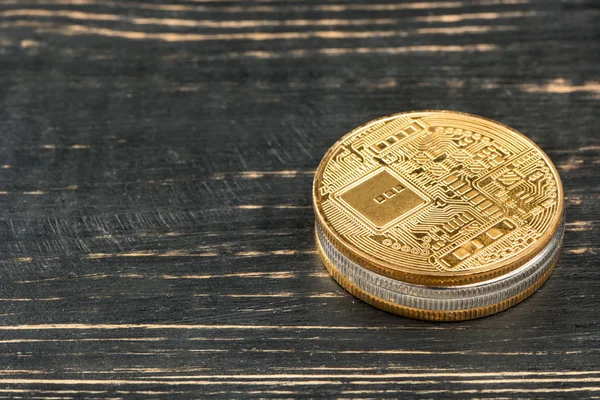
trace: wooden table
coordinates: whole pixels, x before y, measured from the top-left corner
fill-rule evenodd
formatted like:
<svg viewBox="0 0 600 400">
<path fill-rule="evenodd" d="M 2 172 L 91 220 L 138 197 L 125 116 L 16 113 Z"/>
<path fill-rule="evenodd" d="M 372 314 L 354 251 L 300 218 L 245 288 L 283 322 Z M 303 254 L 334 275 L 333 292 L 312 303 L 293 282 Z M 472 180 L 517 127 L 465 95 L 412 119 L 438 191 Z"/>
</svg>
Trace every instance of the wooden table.
<svg viewBox="0 0 600 400">
<path fill-rule="evenodd" d="M 1 0 L 0 5 L 0 198 L 1 209 L 0 398 L 141 398 L 274 397 L 407 398 L 600 397 L 600 214 L 600 75 L 600 12 L 597 1 L 500 0 L 391 2 L 350 0 L 173 0 L 168 3 L 150 0 Z M 561 259 L 551 279 L 527 302 L 495 316 L 463 323 L 426 323 L 393 316 L 357 301 L 329 278 L 315 253 L 311 191 L 313 172 L 328 147 L 354 126 L 383 115 L 413 109 L 452 109 L 497 119 L 527 134 L 547 152 L 559 168 L 566 192 L 567 232 Z"/>
</svg>

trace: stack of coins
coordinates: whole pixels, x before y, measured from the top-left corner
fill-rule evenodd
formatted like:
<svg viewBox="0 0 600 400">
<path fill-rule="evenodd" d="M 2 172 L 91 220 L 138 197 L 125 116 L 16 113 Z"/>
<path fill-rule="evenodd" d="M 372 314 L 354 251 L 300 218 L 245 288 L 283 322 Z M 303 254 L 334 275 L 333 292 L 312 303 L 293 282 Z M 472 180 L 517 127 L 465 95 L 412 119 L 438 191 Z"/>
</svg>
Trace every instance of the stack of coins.
<svg viewBox="0 0 600 400">
<path fill-rule="evenodd" d="M 564 230 L 564 206 L 562 185 L 555 167 L 545 153 L 525 136 L 502 124 L 478 116 L 446 111 L 428 111 L 397 114 L 372 121 L 348 133 L 330 148 L 316 172 L 313 188 L 313 203 L 316 216 L 317 248 L 328 271 L 337 282 L 356 297 L 378 308 L 401 315 L 426 320 L 463 320 L 486 316 L 513 306 L 528 297 L 547 280 L 557 262 Z"/>
</svg>

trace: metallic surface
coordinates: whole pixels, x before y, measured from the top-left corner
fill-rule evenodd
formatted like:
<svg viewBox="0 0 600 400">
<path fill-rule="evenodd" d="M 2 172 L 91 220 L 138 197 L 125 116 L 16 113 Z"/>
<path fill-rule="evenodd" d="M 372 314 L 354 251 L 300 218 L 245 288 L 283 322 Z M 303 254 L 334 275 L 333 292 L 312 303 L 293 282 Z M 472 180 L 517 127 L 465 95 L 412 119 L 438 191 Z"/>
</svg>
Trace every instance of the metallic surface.
<svg viewBox="0 0 600 400">
<path fill-rule="evenodd" d="M 473 115 L 444 111 L 400 113 L 370 122 L 344 136 L 326 154 L 315 175 L 313 194 L 319 250 L 328 270 L 339 283 L 358 297 L 381 308 L 404 315 L 415 314 L 419 310 L 433 314 L 417 314 L 417 318 L 450 320 L 479 317 L 506 308 L 528 296 L 547 279 L 556 262 L 563 233 L 564 206 L 562 185 L 555 167 L 543 151 L 523 135 L 499 123 Z"/>
<path fill-rule="evenodd" d="M 547 246 L 558 230 L 563 214 L 563 189 L 556 169 L 541 149 L 523 135 L 503 125 L 480 117 L 452 112 L 431 111 L 400 114 L 375 120 L 352 131 L 335 144 L 326 154 L 315 175 L 313 197 L 317 222 L 322 228 L 326 237 L 338 250 L 361 266 L 392 278 L 415 283 L 442 285 L 466 284 L 491 279 L 517 269 Z"/>
</svg>

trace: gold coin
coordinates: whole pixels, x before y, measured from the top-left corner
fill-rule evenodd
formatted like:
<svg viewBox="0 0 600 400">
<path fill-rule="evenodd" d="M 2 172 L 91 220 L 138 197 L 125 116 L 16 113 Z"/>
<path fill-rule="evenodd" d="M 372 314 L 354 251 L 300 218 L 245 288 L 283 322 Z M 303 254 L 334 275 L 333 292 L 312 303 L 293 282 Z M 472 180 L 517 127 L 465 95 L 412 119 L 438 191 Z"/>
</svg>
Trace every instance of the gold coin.
<svg viewBox="0 0 600 400">
<path fill-rule="evenodd" d="M 473 318 L 496 312 L 515 304 L 533 293 L 549 276 L 556 262 L 562 240 L 564 213 L 562 184 L 556 169 L 546 154 L 528 138 L 509 127 L 482 117 L 449 111 L 424 111 L 403 113 L 377 119 L 351 131 L 332 146 L 323 159 L 315 175 L 313 192 L 318 248 L 329 272 L 343 286 L 362 300 L 389 311 L 422 319 L 451 320 Z"/>
</svg>

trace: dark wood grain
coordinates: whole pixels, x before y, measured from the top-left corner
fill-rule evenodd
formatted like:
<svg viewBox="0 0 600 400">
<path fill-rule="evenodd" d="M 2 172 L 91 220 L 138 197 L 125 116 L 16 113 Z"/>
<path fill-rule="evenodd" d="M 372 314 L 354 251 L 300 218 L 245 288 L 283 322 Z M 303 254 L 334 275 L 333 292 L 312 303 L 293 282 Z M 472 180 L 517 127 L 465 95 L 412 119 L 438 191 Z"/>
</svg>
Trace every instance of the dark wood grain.
<svg viewBox="0 0 600 400">
<path fill-rule="evenodd" d="M 584 398 L 600 396 L 600 175 L 600 8 L 597 1 L 508 0 L 420 2 L 277 0 L 68 1 L 56 0 L 0 0 L 0 398 L 205 398 L 209 397 L 468 398 Z M 328 147 L 351 128 L 382 115 L 416 109 L 452 109 L 494 118 L 525 133 L 542 147 L 558 166 L 565 187 L 568 222 L 564 249 L 555 273 L 539 292 L 514 309 L 481 320 L 443 324 L 414 321 L 381 312 L 354 299 L 329 278 L 315 253 L 310 191 L 313 172 Z"/>
</svg>

